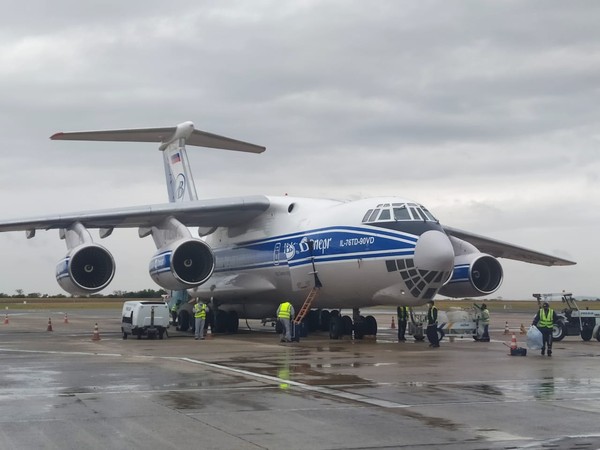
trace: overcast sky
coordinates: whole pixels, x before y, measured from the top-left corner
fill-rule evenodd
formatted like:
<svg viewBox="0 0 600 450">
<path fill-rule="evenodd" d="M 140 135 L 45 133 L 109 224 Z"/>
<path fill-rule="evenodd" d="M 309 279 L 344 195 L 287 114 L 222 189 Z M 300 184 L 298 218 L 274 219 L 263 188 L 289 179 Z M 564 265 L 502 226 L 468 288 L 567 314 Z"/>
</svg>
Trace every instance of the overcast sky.
<svg viewBox="0 0 600 450">
<path fill-rule="evenodd" d="M 8 0 L 0 17 L 0 130 L 2 136 L 0 205 L 5 218 L 163 202 L 167 200 L 161 156 L 154 144 L 62 142 L 47 139 L 56 131 L 169 126 L 191 119 L 199 129 L 267 146 L 262 156 L 192 147 L 189 151 L 199 195 L 204 198 L 257 194 L 336 198 L 346 200 L 383 195 L 403 196 L 426 205 L 444 224 L 577 261 L 577 266 L 551 268 L 501 260 L 506 273 L 503 285 L 492 297 L 526 299 L 534 292 L 561 292 L 600 296 L 598 253 L 600 249 L 600 3 L 595 1 L 269 1 L 21 1 Z M 0 234 L 0 292 L 62 293 L 54 278 L 54 267 L 67 250 L 54 229 L 27 241 L 23 232 Z M 150 238 L 138 239 L 136 230 L 117 230 L 102 243 L 114 253 L 118 271 L 107 292 L 157 288 L 147 273 L 148 262 L 155 249 Z"/>
</svg>

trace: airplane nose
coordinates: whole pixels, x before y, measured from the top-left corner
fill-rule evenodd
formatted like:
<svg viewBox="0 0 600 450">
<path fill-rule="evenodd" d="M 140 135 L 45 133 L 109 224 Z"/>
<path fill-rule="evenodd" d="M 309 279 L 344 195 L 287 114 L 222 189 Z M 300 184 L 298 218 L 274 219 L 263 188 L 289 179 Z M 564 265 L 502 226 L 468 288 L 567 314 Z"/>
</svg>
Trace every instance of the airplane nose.
<svg viewBox="0 0 600 450">
<path fill-rule="evenodd" d="M 416 268 L 422 270 L 445 272 L 449 272 L 453 270 L 455 257 L 452 245 L 446 234 L 436 230 L 429 230 L 422 234 L 418 240 L 415 248 L 414 259 Z"/>
</svg>

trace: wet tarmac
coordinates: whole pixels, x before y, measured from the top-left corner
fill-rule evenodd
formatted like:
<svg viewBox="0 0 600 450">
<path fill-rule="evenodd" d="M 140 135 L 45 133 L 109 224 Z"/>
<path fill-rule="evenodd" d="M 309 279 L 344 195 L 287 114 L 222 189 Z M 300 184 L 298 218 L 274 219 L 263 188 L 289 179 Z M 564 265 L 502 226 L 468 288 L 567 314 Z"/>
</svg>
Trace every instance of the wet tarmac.
<svg viewBox="0 0 600 450">
<path fill-rule="evenodd" d="M 492 314 L 492 342 L 476 342 L 469 338 L 442 341 L 440 349 L 429 349 L 427 342 L 397 343 L 388 314 L 377 315 L 380 331 L 377 339 L 331 341 L 325 334 L 314 334 L 294 344 L 280 344 L 272 328 L 253 321 L 237 335 L 220 335 L 201 341 L 173 330 L 165 340 L 121 340 L 118 310 L 70 310 L 66 324 L 63 312 L 36 310 L 9 312 L 9 324 L 0 324 L 0 449 L 140 449 L 144 448 L 201 449 L 515 449 L 519 448 L 600 449 L 600 342 L 571 337 L 555 343 L 552 359 L 530 351 L 526 357 L 508 357 L 509 335 L 502 334 L 507 320 L 522 347 L 526 336 L 519 334 L 520 323 L 530 324 L 530 315 L 516 313 Z M 92 341 L 94 323 L 98 323 L 101 340 Z M 53 331 L 47 331 L 48 317 L 52 317 Z"/>
</svg>

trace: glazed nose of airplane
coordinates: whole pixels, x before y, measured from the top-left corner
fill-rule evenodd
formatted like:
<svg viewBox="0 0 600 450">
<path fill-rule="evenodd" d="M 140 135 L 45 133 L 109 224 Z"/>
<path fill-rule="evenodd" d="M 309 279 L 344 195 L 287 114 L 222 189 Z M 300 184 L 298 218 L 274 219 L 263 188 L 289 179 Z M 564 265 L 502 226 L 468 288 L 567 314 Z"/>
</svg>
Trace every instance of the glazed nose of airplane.
<svg viewBox="0 0 600 450">
<path fill-rule="evenodd" d="M 422 270 L 448 272 L 453 270 L 455 257 L 452 245 L 447 235 L 440 231 L 434 230 L 429 230 L 422 234 L 418 240 L 415 249 L 414 259 L 416 268 Z"/>
</svg>

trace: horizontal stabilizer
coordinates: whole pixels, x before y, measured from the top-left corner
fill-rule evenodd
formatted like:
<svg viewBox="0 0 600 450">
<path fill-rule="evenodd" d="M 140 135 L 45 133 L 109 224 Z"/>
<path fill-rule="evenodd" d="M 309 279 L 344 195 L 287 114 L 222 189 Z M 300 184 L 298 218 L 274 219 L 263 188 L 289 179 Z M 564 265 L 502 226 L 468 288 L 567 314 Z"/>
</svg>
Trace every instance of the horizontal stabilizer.
<svg viewBox="0 0 600 450">
<path fill-rule="evenodd" d="M 164 144 L 168 144 L 180 138 L 184 138 L 187 145 L 255 153 L 261 153 L 265 151 L 265 147 L 194 129 L 192 122 L 185 122 L 177 126 L 173 127 L 130 129 L 89 131 L 73 132 L 60 132 L 51 136 L 50 139 L 55 140 L 98 141 L 139 142 L 155 142 Z M 165 149 L 162 145 L 160 149 Z"/>
</svg>

